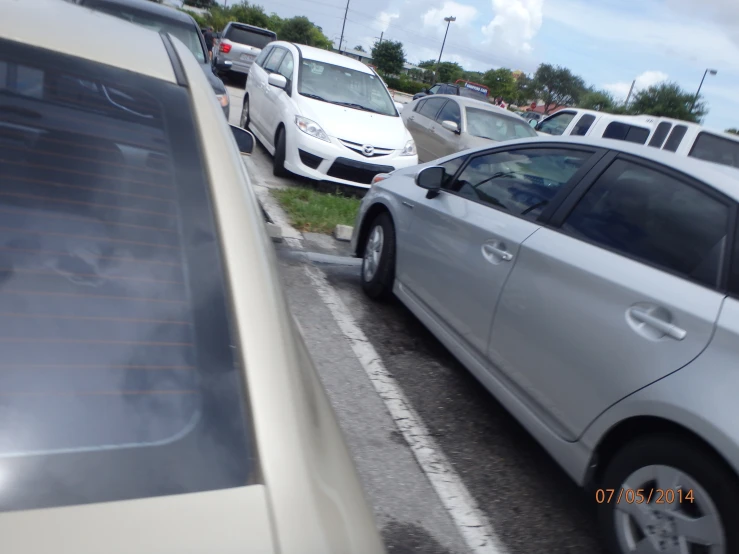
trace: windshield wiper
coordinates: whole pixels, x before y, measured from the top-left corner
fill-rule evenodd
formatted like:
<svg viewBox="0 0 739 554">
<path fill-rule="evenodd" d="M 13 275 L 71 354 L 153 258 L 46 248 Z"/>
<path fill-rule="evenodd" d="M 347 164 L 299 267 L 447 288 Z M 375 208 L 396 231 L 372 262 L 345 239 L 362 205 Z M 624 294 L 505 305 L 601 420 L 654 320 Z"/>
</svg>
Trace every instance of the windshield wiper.
<svg viewBox="0 0 739 554">
<path fill-rule="evenodd" d="M 369 107 L 354 103 L 334 101 L 330 103 L 333 103 L 339 105 L 348 107 L 365 111 L 381 114 L 379 111 Z"/>
<path fill-rule="evenodd" d="M 318 95 L 313 94 L 309 93 L 300 92 L 301 95 L 310 98 L 329 103 L 334 103 Z"/>
</svg>

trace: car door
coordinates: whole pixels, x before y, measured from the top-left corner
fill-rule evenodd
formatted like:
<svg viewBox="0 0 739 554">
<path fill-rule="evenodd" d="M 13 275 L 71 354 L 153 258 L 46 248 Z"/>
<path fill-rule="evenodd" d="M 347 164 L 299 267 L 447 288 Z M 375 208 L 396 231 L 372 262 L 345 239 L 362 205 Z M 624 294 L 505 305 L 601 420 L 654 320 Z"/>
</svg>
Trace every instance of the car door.
<svg viewBox="0 0 739 554">
<path fill-rule="evenodd" d="M 434 146 L 431 129 L 435 122 L 436 117 L 442 107 L 448 99 L 444 97 L 432 97 L 425 100 L 416 115 L 412 116 L 416 129 L 413 135 L 418 154 L 419 162 L 423 163 L 438 158 L 438 156 L 434 156 Z"/>
<path fill-rule="evenodd" d="M 461 129 L 461 111 L 458 102 L 453 99 L 449 99 L 441 108 L 434 121 L 429 123 L 429 128 L 428 145 L 432 159 L 441 158 L 459 151 L 460 149 L 460 133 L 445 129 L 442 124 L 443 121 L 450 121 L 456 123 L 459 129 Z"/>
<path fill-rule="evenodd" d="M 536 146 L 530 145 L 498 149 L 471 155 L 454 180 L 434 198 L 419 197 L 412 205 L 412 222 L 403 249 L 399 251 L 397 276 L 403 287 L 429 313 L 452 333 L 464 348 L 484 360 L 495 307 L 501 289 L 517 257 L 520 244 L 539 228 L 538 217 L 594 154 L 595 149 Z"/>
<path fill-rule="evenodd" d="M 275 135 L 269 131 L 270 122 L 274 116 L 273 112 L 274 104 L 273 96 L 284 93 L 281 89 L 269 85 L 268 79 L 270 74 L 276 73 L 287 51 L 284 47 L 275 46 L 266 59 L 263 66 L 264 75 L 260 82 L 259 94 L 260 98 L 260 113 L 258 114 L 257 127 L 271 144 Z"/>
<path fill-rule="evenodd" d="M 577 112 L 571 111 L 563 111 L 548 117 L 537 125 L 537 131 L 555 136 L 559 136 L 565 133 L 566 130 L 574 118 L 577 114 Z"/>
<path fill-rule="evenodd" d="M 263 116 L 265 123 L 265 133 L 269 138 L 274 137 L 279 123 L 284 120 L 287 114 L 293 112 L 290 95 L 294 81 L 294 73 L 295 67 L 293 54 L 287 49 L 279 48 L 285 52 L 278 65 L 271 73 L 277 73 L 284 76 L 287 81 L 287 87 L 283 90 L 272 86 L 268 86 L 265 95 L 265 110 Z M 273 66 L 274 54 L 268 61 L 267 67 Z"/>
<path fill-rule="evenodd" d="M 246 88 L 249 98 L 249 116 L 252 124 L 259 132 L 262 128 L 262 117 L 264 113 L 265 101 L 264 90 L 267 85 L 267 74 L 263 66 L 274 50 L 274 46 L 268 46 L 260 53 L 252 67 L 246 84 Z"/>
<path fill-rule="evenodd" d="M 603 172 L 578 186 L 578 195 L 568 199 L 552 219 L 550 228 L 543 228 L 523 242 L 516 263 L 502 293 L 492 328 L 489 353 L 493 366 L 507 375 L 519 394 L 541 418 L 566 440 L 576 440 L 600 413 L 624 397 L 677 370 L 692 361 L 708 345 L 725 295 L 717 290 L 734 203 L 696 182 L 663 166 L 620 154 Z"/>
</svg>

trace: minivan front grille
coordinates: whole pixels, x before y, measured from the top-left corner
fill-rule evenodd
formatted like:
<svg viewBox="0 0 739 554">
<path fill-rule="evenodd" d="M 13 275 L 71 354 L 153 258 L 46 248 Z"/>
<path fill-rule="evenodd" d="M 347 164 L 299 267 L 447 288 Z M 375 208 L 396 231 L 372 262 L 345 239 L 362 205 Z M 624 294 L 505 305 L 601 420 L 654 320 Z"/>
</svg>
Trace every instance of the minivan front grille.
<svg viewBox="0 0 739 554">
<path fill-rule="evenodd" d="M 372 145 L 365 145 L 358 143 L 341 139 L 338 140 L 347 148 L 366 157 L 379 157 L 389 155 L 395 150 L 381 147 L 376 147 Z"/>
<path fill-rule="evenodd" d="M 337 158 L 332 165 L 327 174 L 328 176 L 358 183 L 370 185 L 374 177 L 380 173 L 390 173 L 396 169 L 391 166 L 379 165 L 360 162 L 345 158 Z"/>
</svg>

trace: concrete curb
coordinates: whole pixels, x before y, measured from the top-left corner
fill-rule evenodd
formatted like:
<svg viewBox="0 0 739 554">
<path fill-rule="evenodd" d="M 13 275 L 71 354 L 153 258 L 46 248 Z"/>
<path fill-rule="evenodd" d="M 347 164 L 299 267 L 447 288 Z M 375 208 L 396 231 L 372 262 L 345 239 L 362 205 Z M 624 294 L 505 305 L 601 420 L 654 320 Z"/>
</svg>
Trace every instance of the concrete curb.
<svg viewBox="0 0 739 554">
<path fill-rule="evenodd" d="M 266 224 L 271 237 L 274 242 L 286 242 L 290 243 L 294 246 L 302 246 L 303 235 L 289 223 L 289 218 L 277 201 L 271 194 L 269 188 L 261 185 L 255 185 L 254 189 L 261 206 L 268 220 Z"/>
</svg>

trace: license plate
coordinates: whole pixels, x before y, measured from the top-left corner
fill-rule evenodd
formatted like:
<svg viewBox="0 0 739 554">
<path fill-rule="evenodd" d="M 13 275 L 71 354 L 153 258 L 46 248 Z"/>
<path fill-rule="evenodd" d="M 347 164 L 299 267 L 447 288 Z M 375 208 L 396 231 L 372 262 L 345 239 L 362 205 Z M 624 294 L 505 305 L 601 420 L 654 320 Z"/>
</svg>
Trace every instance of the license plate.
<svg viewBox="0 0 739 554">
<path fill-rule="evenodd" d="M 254 60 L 256 56 L 252 54 L 242 54 L 241 56 L 241 60 L 244 61 L 252 61 Z"/>
</svg>

